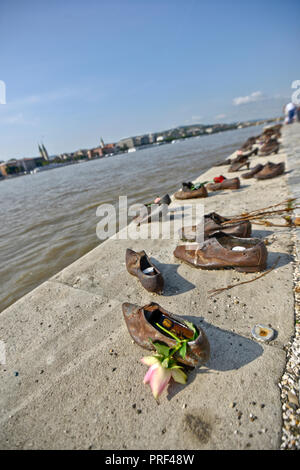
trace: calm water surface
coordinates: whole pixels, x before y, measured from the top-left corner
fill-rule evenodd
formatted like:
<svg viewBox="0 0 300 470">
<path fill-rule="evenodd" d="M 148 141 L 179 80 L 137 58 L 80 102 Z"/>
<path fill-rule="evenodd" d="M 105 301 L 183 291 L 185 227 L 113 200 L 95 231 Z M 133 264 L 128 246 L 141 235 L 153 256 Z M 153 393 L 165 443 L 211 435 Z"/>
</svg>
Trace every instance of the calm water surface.
<svg viewBox="0 0 300 470">
<path fill-rule="evenodd" d="M 255 127 L 231 131 L 180 141 L 174 144 L 163 145 L 113 157 L 78 164 L 39 173 L 6 180 L 0 183 L 0 221 L 0 311 L 65 267 L 101 243 L 96 235 L 96 226 L 100 219 L 96 215 L 96 208 L 103 203 L 118 204 L 119 195 L 128 195 L 128 205 L 137 202 L 148 202 L 158 195 L 171 194 L 180 187 L 182 181 L 188 181 L 194 179 L 211 166 L 227 157 L 234 151 L 249 137 L 260 133 L 261 127 Z"/>
</svg>

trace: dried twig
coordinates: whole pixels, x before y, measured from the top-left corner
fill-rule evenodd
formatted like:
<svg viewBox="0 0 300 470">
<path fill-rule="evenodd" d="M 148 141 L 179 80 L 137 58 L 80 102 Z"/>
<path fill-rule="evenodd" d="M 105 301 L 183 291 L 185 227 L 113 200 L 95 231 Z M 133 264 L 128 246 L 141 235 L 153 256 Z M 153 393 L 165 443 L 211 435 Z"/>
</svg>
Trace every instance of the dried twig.
<svg viewBox="0 0 300 470">
<path fill-rule="evenodd" d="M 226 225 L 243 221 L 258 219 L 282 214 L 288 212 L 294 211 L 295 209 L 300 208 L 298 205 L 294 206 L 292 204 L 297 198 L 292 198 L 284 201 L 280 203 L 257 210 L 252 211 L 238 215 L 233 217 L 228 221 L 222 222 L 222 225 Z M 288 206 L 281 209 L 274 209 L 274 208 L 285 204 Z M 267 210 L 271 208 L 273 210 Z"/>
<path fill-rule="evenodd" d="M 267 220 L 263 220 L 257 221 L 254 219 L 253 223 L 257 225 L 273 226 L 276 227 L 294 227 L 295 225 L 295 224 L 291 222 L 284 224 L 276 224 L 271 222 Z"/>
<path fill-rule="evenodd" d="M 211 297 L 220 293 L 226 290 L 228 290 L 240 285 L 246 284 L 254 281 L 266 275 L 270 272 L 276 267 L 278 262 L 280 258 L 280 256 L 278 256 L 278 257 L 270 269 L 264 272 L 258 276 L 250 280 L 237 283 L 238 284 L 230 285 L 224 288 L 214 289 L 207 292 L 211 294 L 209 297 Z"/>
</svg>

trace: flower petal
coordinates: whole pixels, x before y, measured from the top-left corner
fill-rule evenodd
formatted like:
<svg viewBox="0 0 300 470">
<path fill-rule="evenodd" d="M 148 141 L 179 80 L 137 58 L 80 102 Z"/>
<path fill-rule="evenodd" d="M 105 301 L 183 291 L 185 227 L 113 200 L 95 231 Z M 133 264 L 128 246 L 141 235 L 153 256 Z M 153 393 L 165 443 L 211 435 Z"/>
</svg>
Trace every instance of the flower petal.
<svg viewBox="0 0 300 470">
<path fill-rule="evenodd" d="M 174 381 L 179 383 L 184 384 L 187 382 L 187 377 L 185 373 L 181 370 L 177 368 L 173 368 L 175 369 L 171 369 L 171 373 L 174 380 Z"/>
<path fill-rule="evenodd" d="M 160 362 L 157 357 L 156 357 L 152 355 L 153 356 L 147 356 L 142 358 L 141 361 L 144 364 L 148 366 L 151 366 L 156 363 Z"/>
<path fill-rule="evenodd" d="M 152 365 L 148 370 L 143 380 L 144 385 L 145 384 L 149 383 L 152 375 L 155 371 L 155 370 L 158 366 L 158 363 L 156 363 Z"/>
<path fill-rule="evenodd" d="M 155 367 L 155 369 L 151 375 L 150 380 L 150 386 L 155 399 L 159 398 L 158 397 L 163 391 L 169 382 L 172 374 L 171 375 L 171 370 L 164 368 L 157 364 L 151 367 Z"/>
</svg>

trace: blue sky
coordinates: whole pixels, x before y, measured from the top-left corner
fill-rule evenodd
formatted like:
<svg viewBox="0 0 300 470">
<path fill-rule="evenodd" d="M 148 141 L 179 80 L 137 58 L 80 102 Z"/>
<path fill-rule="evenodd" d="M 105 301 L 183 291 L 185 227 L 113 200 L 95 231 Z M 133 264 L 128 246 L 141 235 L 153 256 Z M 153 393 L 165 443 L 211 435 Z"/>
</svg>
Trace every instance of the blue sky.
<svg viewBox="0 0 300 470">
<path fill-rule="evenodd" d="M 226 122 L 275 116 L 281 113 L 282 106 L 292 95 L 291 83 L 300 78 L 300 31 L 299 27 L 300 5 L 299 0 L 254 0 L 250 1 L 216 0 L 207 1 L 199 0 L 37 0 L 0 0 L 0 79 L 6 83 L 6 104 L 0 104 L 0 160 L 37 155 L 37 143 L 43 141 L 51 155 L 99 145 L 101 135 L 105 142 L 117 141 L 121 138 L 192 123 Z"/>
</svg>

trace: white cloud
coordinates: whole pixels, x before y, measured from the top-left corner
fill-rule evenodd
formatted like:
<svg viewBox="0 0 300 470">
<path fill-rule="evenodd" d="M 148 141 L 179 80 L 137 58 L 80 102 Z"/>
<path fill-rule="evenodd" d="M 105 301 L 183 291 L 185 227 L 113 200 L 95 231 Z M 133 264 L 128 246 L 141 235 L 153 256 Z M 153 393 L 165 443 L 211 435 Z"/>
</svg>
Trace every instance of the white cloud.
<svg viewBox="0 0 300 470">
<path fill-rule="evenodd" d="M 193 116 L 192 116 L 191 120 L 194 121 L 200 120 L 204 117 L 203 116 L 195 115 Z"/>
<path fill-rule="evenodd" d="M 233 104 L 237 106 L 244 104 L 245 104 L 258 101 L 262 99 L 263 99 L 263 93 L 260 91 L 256 91 L 247 96 L 239 97 L 233 99 Z"/>
<path fill-rule="evenodd" d="M 9 116 L 0 117 L 0 123 L 3 124 L 16 124 L 23 123 L 24 121 L 23 114 L 21 113 L 16 113 L 18 114 L 8 115 Z"/>
<path fill-rule="evenodd" d="M 64 89 L 46 92 L 44 93 L 28 95 L 11 101 L 7 101 L 7 107 L 15 108 L 22 107 L 29 105 L 41 104 L 45 104 L 70 98 L 74 98 L 80 96 L 78 95 L 83 94 L 84 90 L 79 90 L 72 88 Z"/>
<path fill-rule="evenodd" d="M 222 119 L 226 118 L 226 114 L 218 114 L 218 115 L 214 117 L 217 119 Z"/>
</svg>

